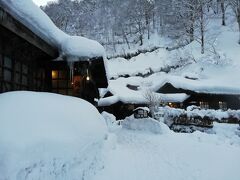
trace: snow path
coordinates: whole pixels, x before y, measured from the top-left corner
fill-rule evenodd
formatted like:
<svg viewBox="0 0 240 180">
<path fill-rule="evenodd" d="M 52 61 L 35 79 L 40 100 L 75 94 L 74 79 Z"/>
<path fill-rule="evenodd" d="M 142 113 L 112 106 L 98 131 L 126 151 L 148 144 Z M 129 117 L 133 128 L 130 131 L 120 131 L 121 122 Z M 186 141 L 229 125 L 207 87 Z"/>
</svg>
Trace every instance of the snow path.
<svg viewBox="0 0 240 180">
<path fill-rule="evenodd" d="M 110 179 L 119 180 L 157 180 L 161 179 L 174 180 L 209 180 L 213 179 L 224 180 L 240 180 L 240 175 L 238 172 L 240 165 L 240 139 L 234 139 L 238 142 L 233 143 L 227 140 L 224 141 L 215 134 L 206 134 L 198 132 L 191 134 L 180 134 L 172 133 L 159 135 L 123 129 L 121 129 L 116 135 L 116 147 L 110 150 L 105 152 L 104 168 L 95 175 L 94 179 L 99 180 L 106 180 Z"/>
</svg>

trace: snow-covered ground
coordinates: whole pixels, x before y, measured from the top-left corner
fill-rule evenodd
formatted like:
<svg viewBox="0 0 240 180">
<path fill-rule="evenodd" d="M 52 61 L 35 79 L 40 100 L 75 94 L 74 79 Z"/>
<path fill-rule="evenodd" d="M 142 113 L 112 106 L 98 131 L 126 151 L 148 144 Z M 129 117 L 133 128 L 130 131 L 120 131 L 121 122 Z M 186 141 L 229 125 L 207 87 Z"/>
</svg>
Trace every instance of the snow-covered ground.
<svg viewBox="0 0 240 180">
<path fill-rule="evenodd" d="M 64 180 L 74 179 L 97 180 L 120 179 L 130 180 L 163 179 L 174 180 L 179 179 L 188 180 L 207 180 L 211 179 L 226 180 L 240 180 L 240 175 L 238 171 L 240 164 L 240 141 L 238 125 L 224 124 L 215 123 L 213 128 L 210 134 L 204 133 L 197 131 L 191 134 L 178 133 L 172 132 L 164 123 L 149 119 L 136 120 L 130 117 L 119 125 L 111 114 L 105 113 L 101 116 L 93 106 L 81 99 L 48 93 L 22 92 L 12 92 L 0 94 L 0 180 L 27 180 L 31 179 Z"/>
<path fill-rule="evenodd" d="M 123 128 L 117 131 L 116 135 L 115 146 L 107 151 L 105 151 L 104 164 L 104 168 L 93 178 L 96 180 L 103 180 L 113 179 L 117 180 L 128 179 L 144 180 L 148 179 L 155 180 L 163 179 L 174 180 L 178 179 L 187 180 L 208 180 L 212 179 L 225 180 L 238 180 L 240 177 L 238 170 L 240 163 L 240 158 L 239 154 L 240 150 L 240 137 L 235 134 L 238 125 L 220 124 L 214 123 L 213 134 L 202 133 L 198 131 L 191 134 L 175 133 L 166 128 L 166 125 L 159 123 L 159 126 L 162 127 L 162 132 L 158 133 L 152 133 L 152 126 L 143 121 L 140 121 L 138 126 L 136 127 L 136 121 L 133 119 L 131 126 L 136 128 L 129 129 L 130 124 L 127 129 Z M 141 124 L 144 129 L 138 129 Z"/>
</svg>

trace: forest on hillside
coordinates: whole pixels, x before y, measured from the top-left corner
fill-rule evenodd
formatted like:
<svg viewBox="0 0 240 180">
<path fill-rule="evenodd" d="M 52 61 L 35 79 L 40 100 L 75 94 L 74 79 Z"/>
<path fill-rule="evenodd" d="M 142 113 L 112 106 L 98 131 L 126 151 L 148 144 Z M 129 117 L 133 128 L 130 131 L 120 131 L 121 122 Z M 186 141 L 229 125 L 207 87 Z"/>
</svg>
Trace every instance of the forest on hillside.
<svg viewBox="0 0 240 180">
<path fill-rule="evenodd" d="M 195 40 L 201 44 L 201 53 L 204 53 L 205 49 L 205 45 L 208 40 L 206 34 L 209 24 L 209 20 L 217 17 L 222 19 L 221 22 L 223 26 L 227 25 L 225 20 L 227 12 L 238 24 L 240 32 L 240 0 L 80 0 L 60 0 L 57 2 L 48 3 L 45 7 L 41 7 L 50 17 L 57 26 L 64 31 L 72 35 L 79 35 L 93 39 L 98 41 L 105 46 L 105 48 L 110 49 L 114 52 L 116 52 L 116 46 L 124 43 L 129 50 L 133 44 L 141 46 L 154 35 L 164 36 L 177 41 L 179 46 L 187 44 Z M 240 43 L 240 34 L 239 36 L 239 45 Z"/>
</svg>

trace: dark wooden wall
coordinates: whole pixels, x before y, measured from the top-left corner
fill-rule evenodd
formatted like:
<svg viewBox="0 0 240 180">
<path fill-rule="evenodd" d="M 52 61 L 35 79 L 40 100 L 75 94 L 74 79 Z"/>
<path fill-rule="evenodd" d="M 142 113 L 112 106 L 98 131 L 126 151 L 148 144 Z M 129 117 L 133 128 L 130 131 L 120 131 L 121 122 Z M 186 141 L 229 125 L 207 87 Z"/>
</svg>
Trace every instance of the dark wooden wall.
<svg viewBox="0 0 240 180">
<path fill-rule="evenodd" d="M 240 95 L 224 95 L 212 94 L 194 93 L 196 94 L 192 94 L 184 103 L 185 108 L 186 107 L 190 105 L 195 105 L 199 106 L 200 105 L 199 103 L 200 101 L 207 102 L 208 102 L 209 106 L 209 108 L 214 109 L 219 109 L 219 101 L 226 102 L 227 104 L 227 108 L 234 109 L 240 109 Z M 192 103 L 192 102 L 196 102 L 197 103 Z"/>
<path fill-rule="evenodd" d="M 53 58 L 51 57 L 39 49 L 20 37 L 15 34 L 4 27 L 0 25 L 0 92 L 3 92 L 17 90 L 28 90 L 45 91 L 49 90 L 49 85 L 46 80 L 46 67 L 48 63 Z"/>
<path fill-rule="evenodd" d="M 175 88 L 172 84 L 168 83 L 167 83 L 161 87 L 157 92 L 160 93 L 166 93 L 164 94 L 171 93 L 183 93 L 190 94 L 194 94 L 194 92 L 192 91 L 179 88 Z"/>
</svg>

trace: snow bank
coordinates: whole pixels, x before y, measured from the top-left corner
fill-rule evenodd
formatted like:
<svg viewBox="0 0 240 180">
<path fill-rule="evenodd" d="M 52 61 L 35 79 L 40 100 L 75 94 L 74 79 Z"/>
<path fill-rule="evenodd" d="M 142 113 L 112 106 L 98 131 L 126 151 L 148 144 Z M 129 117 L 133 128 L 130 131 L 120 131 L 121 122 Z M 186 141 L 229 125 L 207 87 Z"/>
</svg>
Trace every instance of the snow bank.
<svg viewBox="0 0 240 180">
<path fill-rule="evenodd" d="M 109 151 L 104 151 L 105 155 L 105 168 L 95 176 L 94 180 L 137 180 L 161 180 L 208 180 L 212 179 L 217 180 L 240 180 L 240 175 L 238 170 L 240 166 L 240 158 L 239 154 L 240 150 L 240 139 L 239 137 L 228 139 L 228 138 L 217 133 L 213 134 L 202 133 L 197 131 L 192 134 L 180 133 L 171 133 L 158 135 L 141 131 L 128 130 L 123 128 L 117 135 L 117 144 L 116 149 Z M 222 131 L 228 131 L 229 124 L 220 124 L 223 125 Z"/>
<path fill-rule="evenodd" d="M 21 22 L 27 27 L 47 42 L 53 46 L 59 49 L 59 51 L 62 56 L 66 56 L 69 61 L 77 59 L 72 57 L 78 57 L 77 61 L 81 59 L 78 58 L 85 58 L 100 57 L 98 56 L 105 57 L 105 52 L 103 46 L 97 42 L 89 39 L 77 36 L 72 36 L 68 35 L 56 27 L 56 26 L 46 14 L 36 5 L 30 0 L 1 0 L 0 5 L 5 9 L 14 17 Z"/>
<path fill-rule="evenodd" d="M 81 177 L 91 163 L 97 162 L 98 157 L 97 154 L 101 151 L 101 146 L 106 136 L 107 130 L 104 120 L 95 107 L 83 100 L 77 98 L 49 93 L 42 93 L 19 91 L 0 94 L 0 169 L 1 179 L 20 179 L 26 175 L 30 179 L 62 179 L 66 177 L 73 179 L 77 177 Z M 79 171 L 73 168 L 70 171 L 69 166 L 79 167 Z M 84 157 L 86 160 L 83 164 L 81 162 Z"/>
<path fill-rule="evenodd" d="M 238 143 L 240 146 L 240 140 L 238 135 L 240 132 L 238 129 L 239 125 L 237 124 L 227 124 L 227 125 L 224 123 L 220 123 L 214 122 L 213 130 L 212 128 L 213 133 L 217 134 L 220 138 L 224 140 L 225 139 L 229 139 L 235 143 Z"/>
<path fill-rule="evenodd" d="M 164 112 L 165 116 L 177 117 L 181 115 L 187 115 L 187 117 L 194 117 L 198 116 L 202 118 L 207 117 L 211 118 L 212 120 L 216 120 L 221 121 L 230 118 L 235 118 L 239 120 L 240 118 L 240 110 L 234 110 L 228 109 L 227 111 L 210 109 L 200 109 L 199 107 L 195 106 L 191 106 L 187 107 L 187 110 L 177 108 L 173 108 L 166 106 L 164 107 L 159 107 L 159 111 Z"/>
<path fill-rule="evenodd" d="M 123 128 L 131 130 L 135 130 L 139 131 L 148 132 L 156 134 L 164 134 L 170 131 L 168 127 L 164 124 L 161 122 L 159 122 L 151 118 L 146 118 L 136 119 L 132 117 L 127 117 L 121 124 Z"/>
<path fill-rule="evenodd" d="M 109 132 L 113 132 L 119 130 L 120 128 L 121 127 L 117 124 L 120 122 L 116 121 L 116 117 L 114 115 L 107 112 L 103 111 L 101 114 L 105 120 L 106 124 L 108 128 Z"/>
</svg>

